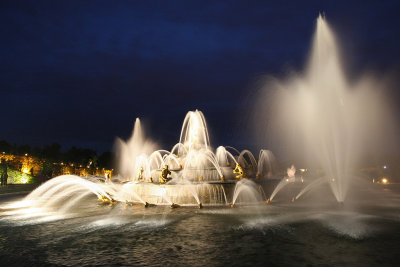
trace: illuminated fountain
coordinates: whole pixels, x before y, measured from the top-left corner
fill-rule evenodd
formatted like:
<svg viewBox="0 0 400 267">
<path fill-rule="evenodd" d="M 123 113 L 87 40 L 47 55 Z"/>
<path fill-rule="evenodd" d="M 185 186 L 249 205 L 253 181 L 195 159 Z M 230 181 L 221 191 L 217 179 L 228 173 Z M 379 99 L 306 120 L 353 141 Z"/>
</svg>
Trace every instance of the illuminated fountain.
<svg viewBox="0 0 400 267">
<path fill-rule="evenodd" d="M 237 265 L 323 265 L 354 266 L 394 265 L 398 260 L 398 237 L 400 207 L 399 186 L 388 182 L 393 179 L 385 176 L 371 184 L 371 179 L 354 178 L 351 166 L 356 166 L 361 156 L 375 155 L 381 137 L 392 140 L 380 122 L 390 122 L 386 106 L 376 91 L 382 84 L 366 78 L 351 83 L 343 76 L 333 35 L 321 16 L 318 21 L 310 62 L 306 73 L 268 84 L 268 93 L 277 88 L 275 96 L 258 97 L 262 104 L 255 111 L 259 115 L 272 117 L 268 124 L 281 139 L 273 140 L 273 133 L 267 137 L 289 154 L 284 163 L 278 163 L 270 150 L 263 149 L 255 156 L 248 150 L 241 151 L 231 146 L 211 146 L 204 115 L 199 111 L 190 111 L 185 117 L 181 131 L 177 130 L 177 144 L 165 150 L 147 137 L 139 120 L 135 122 L 132 136 L 127 140 L 117 140 L 118 174 L 111 178 L 83 177 L 68 175 L 52 178 L 20 201 L 20 195 L 2 195 L 0 211 L 0 238 L 2 266 L 50 266 L 69 265 L 73 266 L 144 265 L 228 265 L 233 262 Z M 257 120 L 257 129 L 266 129 L 260 123 L 267 120 L 262 117 Z M 345 205 L 336 205 L 335 197 L 339 202 L 346 201 Z M 205 209 L 194 212 L 197 207 Z"/>
<path fill-rule="evenodd" d="M 206 123 L 203 113 L 197 110 L 188 112 L 184 120 L 179 141 L 170 151 L 164 150 L 156 150 L 147 154 L 143 146 L 138 146 L 139 151 L 129 151 L 130 144 L 137 142 L 144 144 L 152 143 L 145 140 L 143 132 L 139 134 L 136 128 L 140 126 L 140 120 L 136 121 L 133 137 L 125 143 L 119 139 L 118 143 L 122 158 L 128 157 L 135 154 L 136 160 L 121 160 L 120 170 L 128 170 L 122 177 L 130 177 L 130 181 L 122 186 L 130 190 L 122 190 L 126 196 L 131 192 L 135 192 L 140 198 L 142 203 L 150 203 L 160 205 L 171 205 L 175 204 L 184 205 L 223 205 L 235 202 L 240 192 L 244 191 L 239 195 L 252 194 L 249 190 L 244 190 L 240 188 L 249 185 L 244 182 L 236 184 L 241 178 L 254 178 L 258 170 L 262 171 L 262 165 L 269 160 L 262 156 L 262 164 L 258 163 L 252 153 L 247 150 L 240 151 L 231 147 L 218 147 L 215 152 L 211 147 Z M 122 202 L 124 198 L 117 195 L 116 199 Z M 240 202 L 248 202 L 248 198 L 241 196 L 240 199 L 246 199 Z M 239 167 L 242 175 L 235 173 Z M 263 199 L 251 196 L 259 202 Z M 236 193 L 235 200 L 230 201 Z M 163 172 L 167 173 L 163 179 Z M 137 201 L 135 198 L 128 201 Z M 264 151 L 259 154 L 264 156 Z M 133 145 L 132 150 L 137 148 Z M 268 162 L 265 166 L 270 165 Z"/>
<path fill-rule="evenodd" d="M 369 79 L 362 79 L 357 83 L 351 83 L 346 79 L 340 64 L 339 55 L 335 39 L 325 20 L 320 16 L 317 21 L 317 28 L 314 39 L 311 56 L 306 73 L 283 81 L 275 81 L 268 85 L 277 89 L 270 106 L 262 102 L 263 107 L 267 106 L 273 116 L 271 125 L 275 125 L 284 141 L 291 145 L 301 143 L 305 146 L 304 155 L 312 159 L 324 174 L 307 185 L 303 186 L 303 179 L 297 179 L 295 166 L 288 168 L 286 174 L 280 174 L 272 151 L 261 149 L 257 160 L 249 150 L 240 151 L 230 146 L 219 146 L 215 151 L 210 144 L 206 121 L 203 113 L 197 110 L 188 112 L 184 120 L 178 143 L 169 150 L 158 149 L 157 145 L 146 137 L 139 119 L 136 120 L 131 138 L 127 142 L 117 139 L 119 176 L 105 182 L 98 182 L 75 176 L 65 176 L 57 177 L 44 184 L 27 196 L 26 203 L 42 207 L 61 207 L 63 211 L 73 207 L 82 199 L 94 194 L 103 203 L 143 204 L 147 207 L 153 205 L 169 205 L 174 208 L 183 205 L 201 206 L 206 205 L 236 205 L 241 204 L 270 203 L 281 190 L 291 184 L 300 184 L 301 187 L 293 197 L 292 202 L 310 190 L 328 182 L 338 202 L 344 202 L 351 178 L 350 166 L 356 163 L 365 150 L 363 144 L 367 141 L 372 141 L 371 136 L 380 136 L 376 129 L 383 129 L 380 123 L 388 112 L 383 102 L 374 89 L 378 85 Z M 268 186 L 271 193 L 266 196 L 265 190 Z"/>
<path fill-rule="evenodd" d="M 353 175 L 350 167 L 356 166 L 364 155 L 376 154 L 378 150 L 382 150 L 382 140 L 390 140 L 390 131 L 388 127 L 392 127 L 388 106 L 382 97 L 380 89 L 384 86 L 371 77 L 365 76 L 355 81 L 350 81 L 345 74 L 335 37 L 324 18 L 319 15 L 310 58 L 305 73 L 299 75 L 295 74 L 283 80 L 273 79 L 266 85 L 265 96 L 260 98 L 260 108 L 269 107 L 262 113 L 259 109 L 257 114 L 271 114 L 268 121 L 270 129 L 269 136 L 288 146 L 291 154 L 308 160 L 308 164 L 314 168 L 322 170 L 323 176 L 307 186 L 295 197 L 298 198 L 311 189 L 318 188 L 320 184 L 328 183 L 337 201 L 341 203 L 345 200 Z M 283 179 L 269 199 L 273 199 L 276 193 L 289 182 Z M 270 104 L 266 104 L 266 99 L 271 100 Z M 266 119 L 257 117 L 258 121 Z"/>
<path fill-rule="evenodd" d="M 136 142 L 145 143 L 152 143 L 143 139 L 144 133 L 136 134 L 142 137 L 139 141 L 135 140 L 135 134 L 140 128 L 140 122 L 137 118 L 133 136 L 128 142 L 119 141 L 119 150 L 122 158 L 131 155 L 137 156 L 128 161 L 120 160 L 120 170 L 127 170 L 123 175 L 129 178 L 129 182 L 123 185 L 123 191 L 127 196 L 130 192 L 134 192 L 141 197 L 142 202 L 160 205 L 167 204 L 193 205 L 208 204 L 220 204 L 226 202 L 226 196 L 224 188 L 221 183 L 225 179 L 223 173 L 211 148 L 206 123 L 203 114 L 198 110 L 188 113 L 184 120 L 179 143 L 174 146 L 171 151 L 163 150 L 147 151 L 140 146 L 132 146 L 130 149 L 129 145 Z M 120 202 L 125 198 L 120 198 Z"/>
<path fill-rule="evenodd" d="M 174 208 L 181 206 L 197 206 L 201 208 L 205 205 L 232 205 L 262 203 L 265 199 L 265 195 L 261 186 L 250 179 L 261 180 L 271 176 L 274 157 L 268 150 L 261 150 L 259 163 L 250 151 L 246 150 L 240 151 L 232 147 L 219 147 L 214 151 L 211 147 L 206 123 L 203 113 L 197 110 L 188 112 L 184 120 L 179 141 L 170 151 L 158 149 L 156 144 L 147 138 L 143 130 L 139 119 L 136 119 L 133 132 L 131 138 L 125 142 L 120 139 L 116 141 L 119 158 L 119 175 L 111 180 L 100 181 L 93 179 L 69 175 L 57 177 L 44 184 L 27 196 L 23 203 L 36 207 L 66 211 L 79 204 L 84 198 L 95 195 L 101 203 L 110 204 L 121 202 L 129 205 L 142 204 L 147 207 L 158 205 L 168 205 Z"/>
</svg>

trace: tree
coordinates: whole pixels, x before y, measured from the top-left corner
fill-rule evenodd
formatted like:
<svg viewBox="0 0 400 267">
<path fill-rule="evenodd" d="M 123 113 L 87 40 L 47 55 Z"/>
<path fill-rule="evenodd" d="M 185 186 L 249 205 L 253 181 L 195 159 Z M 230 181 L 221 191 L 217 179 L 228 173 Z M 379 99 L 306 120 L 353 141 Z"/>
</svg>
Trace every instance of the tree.
<svg viewBox="0 0 400 267">
<path fill-rule="evenodd" d="M 0 153 L 4 152 L 8 154 L 9 153 L 11 152 L 11 147 L 12 147 L 9 143 L 4 140 L 1 140 L 0 143 Z"/>
<path fill-rule="evenodd" d="M 38 158 L 42 158 L 43 156 L 42 149 L 38 148 L 40 147 L 35 146 L 32 150 L 31 153 L 31 155 Z"/>
<path fill-rule="evenodd" d="M 51 162 L 47 161 L 43 161 L 42 164 L 42 169 L 41 173 L 44 177 L 48 177 L 47 178 L 52 176 L 54 166 Z"/>
<path fill-rule="evenodd" d="M 53 143 L 49 146 L 45 146 L 43 149 L 42 154 L 43 152 L 43 157 L 48 159 L 52 161 L 58 161 L 61 157 L 61 145 L 57 143 Z"/>
<path fill-rule="evenodd" d="M 19 155 L 23 155 L 27 153 L 27 154 L 31 154 L 31 147 L 29 145 L 25 144 L 23 145 L 22 145 L 17 148 L 17 152 Z"/>
<path fill-rule="evenodd" d="M 103 152 L 99 157 L 99 165 L 107 169 L 111 169 L 113 165 L 113 158 L 114 156 L 112 152 Z"/>
</svg>

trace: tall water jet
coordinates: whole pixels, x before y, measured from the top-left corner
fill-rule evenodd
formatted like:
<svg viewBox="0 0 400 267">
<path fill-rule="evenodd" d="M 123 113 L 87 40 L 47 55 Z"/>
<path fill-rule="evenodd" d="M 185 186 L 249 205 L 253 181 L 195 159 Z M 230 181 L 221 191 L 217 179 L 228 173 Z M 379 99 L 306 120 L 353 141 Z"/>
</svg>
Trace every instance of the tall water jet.
<svg viewBox="0 0 400 267">
<path fill-rule="evenodd" d="M 184 120 L 181 132 L 180 141 L 186 148 L 188 150 L 194 149 L 198 150 L 203 148 L 208 149 L 210 145 L 209 137 L 206 122 L 203 113 L 198 110 L 188 112 Z"/>
<path fill-rule="evenodd" d="M 144 175 L 149 175 L 149 169 L 148 165 L 144 159 L 149 155 L 156 149 L 156 145 L 146 137 L 139 118 L 137 118 L 135 122 L 133 131 L 132 135 L 128 141 L 126 142 L 118 138 L 116 144 L 119 165 L 118 164 L 119 173 L 125 178 L 129 178 L 129 180 L 135 180 L 140 172 L 140 168 L 144 168 Z"/>
<path fill-rule="evenodd" d="M 262 149 L 263 150 L 260 150 L 257 167 L 257 175 L 256 173 L 257 178 L 261 178 L 265 177 L 270 178 L 273 174 L 274 170 L 275 158 L 273 154 L 270 150 L 266 150 Z"/>
<path fill-rule="evenodd" d="M 392 125 L 388 106 L 380 94 L 380 90 L 383 86 L 370 77 L 363 77 L 351 83 L 344 73 L 338 46 L 334 35 L 323 16 L 318 16 L 309 62 L 305 72 L 299 75 L 294 75 L 282 81 L 275 79 L 270 80 L 263 91 L 266 97 L 261 97 L 259 108 L 256 113 L 270 115 L 268 119 L 257 117 L 258 129 L 260 120 L 267 121 L 269 137 L 277 143 L 284 144 L 288 147 L 288 154 L 293 157 L 304 158 L 308 161 L 309 166 L 322 169 L 325 177 L 329 184 L 338 202 L 344 202 L 351 178 L 351 168 L 357 165 L 363 156 L 378 149 L 387 133 L 388 126 Z M 271 102 L 266 106 L 266 100 Z"/>
</svg>

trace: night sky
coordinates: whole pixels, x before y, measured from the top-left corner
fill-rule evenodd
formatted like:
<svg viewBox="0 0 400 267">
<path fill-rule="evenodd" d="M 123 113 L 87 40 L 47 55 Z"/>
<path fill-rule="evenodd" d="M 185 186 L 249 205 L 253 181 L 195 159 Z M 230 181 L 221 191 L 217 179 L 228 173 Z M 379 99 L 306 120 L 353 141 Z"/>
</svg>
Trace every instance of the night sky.
<svg viewBox="0 0 400 267">
<path fill-rule="evenodd" d="M 66 149 L 73 145 L 102 151 L 111 150 L 116 137 L 129 138 L 135 118 L 140 117 L 146 126 L 150 137 L 159 143 L 162 148 L 170 149 L 179 139 L 181 124 L 188 110 L 201 109 L 206 116 L 213 145 L 233 145 L 239 148 L 264 146 L 250 137 L 249 115 L 253 110 L 252 100 L 257 93 L 257 82 L 267 74 L 281 76 L 293 69 L 301 70 L 306 61 L 317 16 L 322 11 L 341 42 L 350 78 L 370 70 L 385 75 L 389 73 L 394 76 L 400 73 L 400 1 L 283 1 L 213 1 L 2 1 L 0 5 L 0 92 L 1 125 L 0 139 L 19 144 L 42 145 L 58 142 Z M 394 87 L 392 92 L 395 98 L 400 95 Z"/>
</svg>

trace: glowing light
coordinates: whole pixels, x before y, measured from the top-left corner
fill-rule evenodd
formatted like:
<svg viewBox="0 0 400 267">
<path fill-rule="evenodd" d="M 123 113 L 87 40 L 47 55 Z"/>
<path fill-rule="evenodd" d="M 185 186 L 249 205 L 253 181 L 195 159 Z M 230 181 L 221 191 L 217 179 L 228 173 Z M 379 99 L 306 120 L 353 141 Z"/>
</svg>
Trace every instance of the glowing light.
<svg viewBox="0 0 400 267">
<path fill-rule="evenodd" d="M 383 184 L 387 184 L 388 183 L 388 179 L 387 178 L 383 178 L 382 181 Z"/>
<path fill-rule="evenodd" d="M 385 169 L 387 169 L 387 166 L 385 165 L 382 167 Z"/>
<path fill-rule="evenodd" d="M 24 173 L 29 174 L 30 171 L 29 168 L 23 168 L 22 171 Z"/>
</svg>

